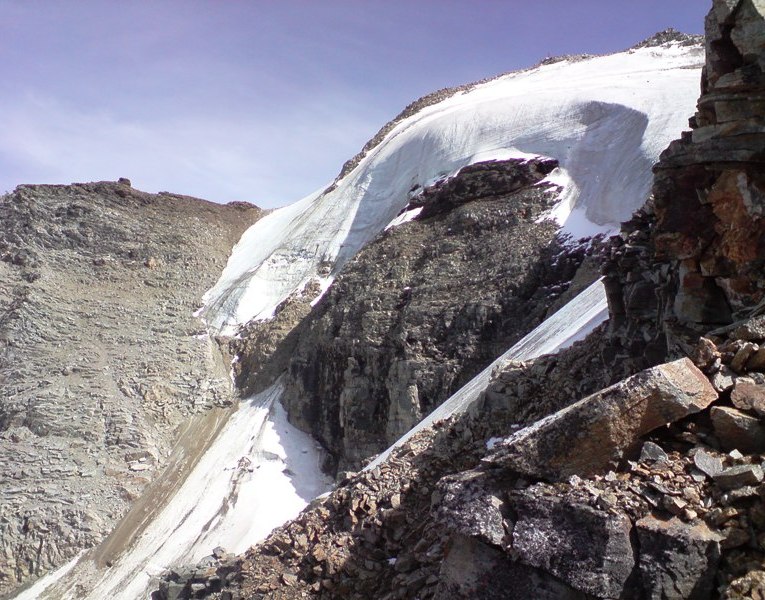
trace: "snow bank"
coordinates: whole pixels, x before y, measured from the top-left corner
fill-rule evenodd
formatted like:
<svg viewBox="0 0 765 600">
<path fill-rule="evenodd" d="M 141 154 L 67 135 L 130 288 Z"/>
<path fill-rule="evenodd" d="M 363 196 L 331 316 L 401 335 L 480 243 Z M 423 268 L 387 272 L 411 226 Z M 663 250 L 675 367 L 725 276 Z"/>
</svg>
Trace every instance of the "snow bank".
<svg viewBox="0 0 765 600">
<path fill-rule="evenodd" d="M 704 49 L 670 44 L 572 62 L 564 61 L 510 74 L 456 94 L 403 120 L 330 191 L 317 192 L 260 220 L 242 237 L 218 283 L 207 293 L 202 314 L 212 328 L 229 335 L 251 318 L 267 319 L 286 296 L 304 286 L 318 272 L 332 276 L 363 246 L 391 222 L 407 204 L 409 191 L 456 173 L 461 167 L 480 161 L 537 155 L 558 158 L 561 168 L 551 175 L 563 188 L 558 206 L 550 215 L 576 238 L 612 229 L 645 201 L 652 180 L 651 167 L 662 149 L 687 126 L 687 119 L 694 111 Z"/>
<path fill-rule="evenodd" d="M 111 567 L 99 572 L 87 593 L 83 593 L 78 585 L 86 578 L 83 573 L 73 572 L 73 577 L 64 577 L 74 565 L 75 560 L 38 587 L 35 596 L 19 596 L 16 600 L 27 598 L 74 598 L 85 600 L 133 600 L 149 597 L 152 580 L 170 566 L 195 563 L 212 552 L 219 545 L 238 554 L 268 535 L 272 529 L 297 516 L 309 501 L 328 490 L 333 481 L 321 473 L 319 448 L 311 437 L 290 425 L 279 400 L 283 388 L 278 383 L 241 404 L 239 409 L 231 416 L 213 444 L 201 458 L 182 486 L 140 536 Z M 64 580 L 61 588 L 55 585 L 58 579 Z"/>
</svg>

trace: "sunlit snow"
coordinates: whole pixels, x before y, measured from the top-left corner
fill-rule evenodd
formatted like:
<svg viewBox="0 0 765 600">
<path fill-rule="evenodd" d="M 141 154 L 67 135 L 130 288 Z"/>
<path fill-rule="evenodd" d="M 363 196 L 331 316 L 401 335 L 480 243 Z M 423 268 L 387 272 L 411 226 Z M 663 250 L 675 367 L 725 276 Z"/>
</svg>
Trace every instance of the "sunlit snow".
<svg viewBox="0 0 765 600">
<path fill-rule="evenodd" d="M 540 155 L 559 159 L 558 183 L 564 184 L 559 205 L 551 214 L 575 238 L 612 229 L 644 202 L 652 181 L 651 167 L 662 149 L 683 130 L 694 111 L 704 50 L 673 45 L 636 50 L 578 61 L 567 60 L 507 75 L 454 95 L 401 121 L 331 192 L 318 191 L 293 205 L 277 210 L 253 225 L 240 241 L 218 283 L 206 294 L 203 315 L 213 329 L 232 335 L 238 326 L 253 318 L 269 319 L 278 303 L 295 290 L 301 289 L 321 268 L 335 273 L 364 245 L 392 221 L 407 204 L 409 191 L 452 175 L 462 167 L 478 161 Z"/>
</svg>

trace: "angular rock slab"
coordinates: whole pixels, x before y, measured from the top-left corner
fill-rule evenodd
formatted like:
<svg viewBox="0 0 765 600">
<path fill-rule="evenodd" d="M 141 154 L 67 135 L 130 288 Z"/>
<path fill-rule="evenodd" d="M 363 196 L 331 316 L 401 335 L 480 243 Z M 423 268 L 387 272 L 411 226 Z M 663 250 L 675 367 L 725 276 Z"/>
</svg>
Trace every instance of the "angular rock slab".
<svg viewBox="0 0 765 600">
<path fill-rule="evenodd" d="M 554 496 L 537 495 L 532 487 L 511 496 L 517 513 L 517 520 L 514 527 L 512 545 L 521 562 L 550 573 L 575 589 L 603 598 L 622 598 L 625 588 L 632 588 L 631 576 L 636 562 L 630 539 L 632 524 L 627 514 L 596 509 L 584 504 L 575 504 Z"/>
<path fill-rule="evenodd" d="M 587 595 L 572 588 L 548 573 L 512 560 L 503 552 L 473 538 L 458 535 L 452 538 L 439 574 L 439 583 L 434 596 L 435 600 L 540 600 L 587 600 Z"/>
<path fill-rule="evenodd" d="M 760 419 L 736 409 L 722 406 L 714 406 L 710 413 L 715 435 L 724 449 L 728 451 L 736 449 L 744 453 L 754 453 L 765 452 L 765 429 L 762 425 Z"/>
<path fill-rule="evenodd" d="M 567 480 L 571 475 L 587 476 L 605 470 L 609 464 L 620 459 L 624 451 L 634 445 L 639 438 L 656 428 L 678 420 L 704 409 L 717 399 L 717 393 L 703 374 L 687 357 L 679 360 L 648 369 L 583 399 L 506 438 L 501 444 L 498 451 L 483 460 L 487 463 L 504 467 L 519 473 L 555 481 Z"/>
<path fill-rule="evenodd" d="M 675 518 L 668 521 L 660 520 L 650 515 L 636 522 L 636 526 L 640 547 L 639 567 L 643 584 L 644 598 L 652 600 L 661 600 L 667 598 L 681 598 L 689 600 L 704 600 L 711 597 L 720 553 L 719 543 L 721 536 L 713 532 L 702 522 L 693 525 L 684 523 Z"/>
<path fill-rule="evenodd" d="M 438 481 L 437 488 L 440 500 L 430 507 L 435 510 L 435 520 L 443 527 L 449 531 L 478 539 L 485 543 L 496 546 L 502 546 L 506 536 L 504 521 L 504 495 L 488 474 L 478 471 L 467 471 L 448 476 Z"/>
</svg>

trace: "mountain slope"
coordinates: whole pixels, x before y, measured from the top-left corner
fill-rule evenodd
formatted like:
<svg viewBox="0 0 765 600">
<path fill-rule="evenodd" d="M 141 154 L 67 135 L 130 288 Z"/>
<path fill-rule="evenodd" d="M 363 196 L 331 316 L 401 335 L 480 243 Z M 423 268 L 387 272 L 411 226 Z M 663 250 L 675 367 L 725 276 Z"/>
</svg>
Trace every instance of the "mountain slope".
<svg viewBox="0 0 765 600">
<path fill-rule="evenodd" d="M 436 279 L 443 269 L 428 253 L 429 246 L 440 256 L 450 228 L 459 225 L 471 234 L 465 247 L 495 264 L 498 284 L 489 290 L 486 305 L 501 304 L 504 295 L 524 273 L 501 261 L 537 264 L 550 258 L 558 225 L 575 237 L 610 229 L 640 203 L 650 184 L 650 167 L 661 147 L 684 126 L 695 96 L 701 52 L 700 46 L 672 40 L 611 56 L 559 61 L 470 87 L 403 118 L 334 185 L 265 217 L 242 236 L 218 282 L 206 295 L 202 314 L 213 332 L 231 335 L 244 323 L 254 326 L 278 312 L 269 327 L 290 311 L 290 298 L 299 295 L 303 308 L 290 317 L 276 337 L 290 335 L 296 322 L 366 244 L 366 254 L 350 267 L 315 315 L 350 309 L 358 289 L 385 300 L 384 314 L 404 290 L 397 287 L 401 282 L 379 271 L 365 283 L 364 261 L 396 259 L 385 265 L 395 270 L 408 260 L 407 270 L 418 274 L 416 286 L 440 297 L 438 302 L 422 301 L 421 333 L 448 312 L 449 280 L 429 287 L 428 268 Z M 544 315 L 550 305 L 546 304 L 525 312 L 519 299 L 501 318 L 519 315 L 517 331 L 497 336 L 479 356 L 473 356 L 497 316 L 480 304 L 443 322 L 462 322 L 446 342 L 471 368 L 448 382 L 455 387 L 491 360 Z M 153 570 L 168 564 L 147 564 L 148 552 L 137 562 L 133 553 L 143 542 L 125 543 L 115 565 L 99 565 L 99 572 L 74 570 L 90 576 L 63 582 L 62 588 L 85 596 L 87 588 L 99 579 L 95 597 L 103 591 L 132 593 L 129 585 L 143 586 Z M 517 196 L 504 192 L 479 198 L 468 185 L 466 197 L 456 200 L 468 172 L 483 169 L 481 186 L 508 165 L 522 173 L 537 164 L 560 165 L 528 181 Z M 493 224 L 500 241 L 522 232 L 502 231 L 504 218 L 534 230 L 528 256 L 508 256 L 480 245 L 486 225 Z M 236 503 L 237 477 L 206 492 L 205 502 L 228 507 L 229 497 Z M 344 336 L 378 335 L 380 331 L 368 331 L 363 309 L 345 324 Z M 215 514 L 215 528 L 205 526 L 204 534 L 234 529 L 224 509 Z M 385 433 L 394 438 L 422 414 L 414 409 Z M 453 390 L 439 384 L 422 409 L 429 412 Z M 321 346 L 307 341 L 300 362 L 323 361 Z M 396 216 L 402 221 L 412 218 L 420 222 L 401 225 L 369 246 Z M 394 257 L 397 244 L 419 243 L 425 250 Z M 242 436 L 241 455 L 249 457 L 257 446 L 252 437 Z M 357 461 L 387 442 L 379 438 L 358 451 Z M 434 345 L 427 368 L 450 357 Z M 171 534 L 153 541 L 168 548 L 179 540 L 170 522 Z M 482 272 L 469 273 L 469 256 L 461 256 L 461 273 L 480 280 Z M 251 406 L 244 403 L 228 422 L 244 421 Z M 534 298 L 534 286 L 530 282 L 520 300 Z M 471 288 L 463 280 L 455 281 L 469 297 Z M 207 456 L 198 464 L 222 468 Z M 271 375 L 287 365 L 275 359 Z M 130 565 L 139 565 L 135 579 L 129 580 Z M 286 406 L 294 405 L 296 397 L 282 398 Z M 258 411 L 257 429 L 263 425 L 262 411 Z M 235 456 L 238 448 L 230 447 L 225 456 Z M 190 513 L 186 512 L 177 518 L 184 523 Z M 460 336 L 470 342 L 460 347 Z M 301 377 L 298 364 L 293 377 Z M 402 382 L 414 373 L 403 373 Z"/>
<path fill-rule="evenodd" d="M 715 0 L 706 21 L 708 55 L 694 127 L 669 146 L 656 170 L 655 195 L 613 241 L 608 265 L 610 330 L 603 327 L 561 354 L 497 366 L 487 387 L 467 414 L 422 429 L 363 472 L 344 475 L 335 490 L 244 555 L 169 573 L 160 590 L 160 599 L 193 593 L 204 598 L 260 597 L 278 600 L 297 598 L 434 598 L 442 600 L 668 598 L 743 600 L 762 597 L 765 586 L 763 457 L 765 452 L 765 329 L 762 257 L 764 205 L 762 170 L 765 145 L 762 105 L 765 88 L 765 4 L 758 0 Z M 668 355 L 675 360 L 629 375 L 639 362 L 664 360 Z M 628 376 L 612 386 L 604 385 L 611 375 Z"/>
<path fill-rule="evenodd" d="M 99 543 L 167 462 L 180 423 L 192 415 L 232 404 L 233 399 L 226 361 L 192 313 L 224 265 L 232 243 L 262 212 L 252 205 L 219 205 L 172 194 L 149 195 L 133 189 L 127 180 L 67 186 L 22 186 L 0 199 L 0 495 L 0 594 L 65 562 L 80 550 Z M 199 446 L 210 432 L 199 427 L 191 441 Z"/>
<path fill-rule="evenodd" d="M 317 191 L 297 203 L 270 214 L 243 236 L 219 282 L 207 295 L 203 316 L 213 328 L 229 334 L 252 318 L 269 318 L 282 300 L 311 281 L 330 278 L 406 206 L 419 189 L 452 175 L 463 166 L 481 161 L 542 155 L 559 160 L 560 168 L 550 178 L 564 187 L 554 218 L 576 236 L 612 229 L 642 204 L 651 184 L 650 166 L 677 132 L 685 129 L 695 101 L 703 52 L 701 45 L 672 41 L 656 46 L 650 45 L 613 55 L 575 60 L 568 59 L 500 77 L 456 93 L 401 120 L 330 189 Z"/>
</svg>

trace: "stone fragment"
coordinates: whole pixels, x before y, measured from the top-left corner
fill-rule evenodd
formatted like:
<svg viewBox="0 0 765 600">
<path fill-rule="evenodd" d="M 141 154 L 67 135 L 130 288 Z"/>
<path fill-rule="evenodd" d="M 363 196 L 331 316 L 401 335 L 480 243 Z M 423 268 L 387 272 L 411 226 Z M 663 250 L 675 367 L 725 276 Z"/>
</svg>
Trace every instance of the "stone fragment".
<svg viewBox="0 0 765 600">
<path fill-rule="evenodd" d="M 693 458 L 695 466 L 703 473 L 709 477 L 713 477 L 720 473 L 723 469 L 722 460 L 703 449 L 698 449 L 694 455 Z"/>
<path fill-rule="evenodd" d="M 743 410 L 748 410 L 756 412 L 761 417 L 765 416 L 765 385 L 755 383 L 752 379 L 742 378 L 737 380 L 731 393 L 731 401 L 736 408 Z"/>
<path fill-rule="evenodd" d="M 735 449 L 729 452 L 728 455 L 732 460 L 738 462 L 738 461 L 742 461 L 744 458 L 744 456 L 739 450 Z"/>
<path fill-rule="evenodd" d="M 750 534 L 745 530 L 739 527 L 734 526 L 723 531 L 724 538 L 721 541 L 720 545 L 723 550 L 728 550 L 740 547 L 746 545 L 750 540 Z"/>
<path fill-rule="evenodd" d="M 444 561 L 441 565 L 438 584 L 434 598 L 438 600 L 527 600 L 531 598 L 538 600 L 586 600 L 587 595 L 572 588 L 545 571 L 511 560 L 507 554 L 470 537 L 456 536 L 451 539 Z"/>
<path fill-rule="evenodd" d="M 445 477 L 439 481 L 437 487 L 440 500 L 434 507 L 437 521 L 449 531 L 476 538 L 496 546 L 502 546 L 505 538 L 503 507 L 505 502 L 499 498 L 504 496 L 502 489 L 494 485 L 486 473 L 479 471 L 468 471 Z"/>
<path fill-rule="evenodd" d="M 704 523 L 686 524 L 675 518 L 668 521 L 658 519 L 649 515 L 635 523 L 640 547 L 639 567 L 646 599 L 682 598 L 688 600 L 702 600 L 710 597 L 713 589 L 715 575 L 720 556 L 719 535 L 712 532 Z"/>
<path fill-rule="evenodd" d="M 584 399 L 506 438 L 496 452 L 483 459 L 487 463 L 501 465 L 519 473 L 552 480 L 565 480 L 572 475 L 590 475 L 607 469 L 609 463 L 619 460 L 625 450 L 633 446 L 639 438 L 656 428 L 675 421 L 704 409 L 716 399 L 717 395 L 707 379 L 689 359 L 685 358 L 643 371 Z"/>
<path fill-rule="evenodd" d="M 664 495 L 661 503 L 663 508 L 672 514 L 676 516 L 682 515 L 687 505 L 687 502 L 681 499 L 674 496 Z"/>
<path fill-rule="evenodd" d="M 713 478 L 715 482 L 721 489 L 730 490 L 746 486 L 751 486 L 756 485 L 763 480 L 763 469 L 758 465 L 739 465 L 724 470 Z"/>
<path fill-rule="evenodd" d="M 735 329 L 732 333 L 732 338 L 757 342 L 765 340 L 765 315 L 759 315 L 750 319 Z"/>
<path fill-rule="evenodd" d="M 723 495 L 721 499 L 722 503 L 732 503 L 747 498 L 752 498 L 759 495 L 758 488 L 753 486 L 746 486 L 731 490 Z"/>
<path fill-rule="evenodd" d="M 730 582 L 725 597 L 727 599 L 740 599 L 765 600 L 765 570 L 753 570 L 738 578 Z"/>
<path fill-rule="evenodd" d="M 720 353 L 712 341 L 705 337 L 701 337 L 694 349 L 691 357 L 695 365 L 705 372 L 711 372 L 715 367 L 719 367 L 720 363 Z"/>
<path fill-rule="evenodd" d="M 538 495 L 533 487 L 513 494 L 511 500 L 518 517 L 513 531 L 512 545 L 521 562 L 547 571 L 574 588 L 598 597 L 619 598 L 632 573 L 635 561 L 630 540 L 631 520 L 621 512 L 598 510 L 585 504 L 574 504 L 558 497 Z"/>
<path fill-rule="evenodd" d="M 169 582 L 165 590 L 165 598 L 168 600 L 180 600 L 188 595 L 187 593 L 188 591 L 185 583 Z"/>
<path fill-rule="evenodd" d="M 643 445 L 641 450 L 640 461 L 649 463 L 664 462 L 668 461 L 668 456 L 664 450 L 657 444 L 647 440 Z"/>
<path fill-rule="evenodd" d="M 724 365 L 711 377 L 711 381 L 714 388 L 719 394 L 727 391 L 733 387 L 735 374 L 726 366 Z"/>
<path fill-rule="evenodd" d="M 761 346 L 749 359 L 746 365 L 746 369 L 749 371 L 757 371 L 761 372 L 765 371 L 765 346 Z"/>
<path fill-rule="evenodd" d="M 765 451 L 765 431 L 759 419 L 734 408 L 716 406 L 711 409 L 710 415 L 714 428 L 715 435 L 724 449 L 729 450 L 737 449 L 745 453 L 755 453 Z"/>
<path fill-rule="evenodd" d="M 757 352 L 759 348 L 757 345 L 750 342 L 746 342 L 739 349 L 734 356 L 730 365 L 733 370 L 738 373 L 742 373 L 746 371 L 746 365 L 750 358 Z"/>
</svg>

